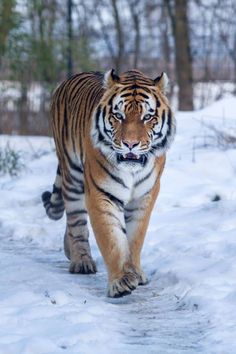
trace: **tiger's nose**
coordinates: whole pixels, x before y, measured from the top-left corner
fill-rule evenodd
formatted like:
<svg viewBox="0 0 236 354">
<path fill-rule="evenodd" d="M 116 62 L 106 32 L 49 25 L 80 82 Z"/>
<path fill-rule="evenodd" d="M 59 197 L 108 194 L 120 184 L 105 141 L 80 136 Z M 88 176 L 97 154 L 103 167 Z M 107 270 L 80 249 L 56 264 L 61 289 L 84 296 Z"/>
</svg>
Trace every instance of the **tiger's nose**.
<svg viewBox="0 0 236 354">
<path fill-rule="evenodd" d="M 135 146 L 139 145 L 139 141 L 135 140 L 136 141 L 132 140 L 123 140 L 123 144 L 129 148 L 130 150 L 134 148 Z"/>
</svg>

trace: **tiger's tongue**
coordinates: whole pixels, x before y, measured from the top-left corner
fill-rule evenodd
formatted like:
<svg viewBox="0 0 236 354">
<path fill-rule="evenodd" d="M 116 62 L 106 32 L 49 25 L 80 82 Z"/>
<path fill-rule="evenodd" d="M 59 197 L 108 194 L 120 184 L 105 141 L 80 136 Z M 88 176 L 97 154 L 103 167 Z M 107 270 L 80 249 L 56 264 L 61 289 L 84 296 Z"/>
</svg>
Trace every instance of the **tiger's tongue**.
<svg viewBox="0 0 236 354">
<path fill-rule="evenodd" d="M 126 154 L 125 157 L 125 158 L 130 159 L 138 159 L 138 156 L 130 152 L 131 153 Z"/>
</svg>

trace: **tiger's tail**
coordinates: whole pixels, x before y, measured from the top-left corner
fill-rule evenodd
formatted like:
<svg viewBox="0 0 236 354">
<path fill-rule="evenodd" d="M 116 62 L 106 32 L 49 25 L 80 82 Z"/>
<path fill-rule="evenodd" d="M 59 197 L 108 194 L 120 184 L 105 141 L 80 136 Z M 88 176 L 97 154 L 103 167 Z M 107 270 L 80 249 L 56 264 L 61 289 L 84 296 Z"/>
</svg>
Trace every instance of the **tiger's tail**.
<svg viewBox="0 0 236 354">
<path fill-rule="evenodd" d="M 63 215 L 65 209 L 64 202 L 62 196 L 62 186 L 61 175 L 59 166 L 58 165 L 57 172 L 57 173 L 55 181 L 53 185 L 53 189 L 52 193 L 48 191 L 45 191 L 41 196 L 44 207 L 49 218 L 55 220 L 59 220 Z"/>
</svg>

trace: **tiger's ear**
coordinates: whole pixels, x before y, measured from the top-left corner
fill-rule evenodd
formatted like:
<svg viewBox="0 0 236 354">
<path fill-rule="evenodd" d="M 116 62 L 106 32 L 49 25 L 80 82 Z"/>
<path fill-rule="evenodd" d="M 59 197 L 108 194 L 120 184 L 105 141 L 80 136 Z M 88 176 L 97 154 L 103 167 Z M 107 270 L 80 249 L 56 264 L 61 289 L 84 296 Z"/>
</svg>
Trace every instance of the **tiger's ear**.
<svg viewBox="0 0 236 354">
<path fill-rule="evenodd" d="M 120 82 L 120 80 L 119 76 L 115 74 L 115 70 L 113 69 L 110 70 L 104 74 L 104 87 L 108 89 L 110 88 L 116 83 Z"/>
<path fill-rule="evenodd" d="M 169 80 L 167 74 L 164 72 L 162 72 L 162 74 L 156 78 L 155 77 L 154 82 L 155 86 L 157 86 L 162 93 L 165 94 L 167 92 Z"/>
</svg>

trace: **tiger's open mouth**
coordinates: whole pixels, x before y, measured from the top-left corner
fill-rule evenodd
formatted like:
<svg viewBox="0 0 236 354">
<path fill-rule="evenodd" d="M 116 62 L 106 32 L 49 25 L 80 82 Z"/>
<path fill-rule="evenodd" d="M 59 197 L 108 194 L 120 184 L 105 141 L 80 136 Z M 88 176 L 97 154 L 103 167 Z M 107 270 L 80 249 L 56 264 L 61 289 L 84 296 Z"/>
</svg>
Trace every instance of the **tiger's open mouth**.
<svg viewBox="0 0 236 354">
<path fill-rule="evenodd" d="M 117 153 L 117 161 L 120 162 L 132 162 L 136 163 L 145 164 L 146 160 L 147 159 L 145 155 L 139 155 L 139 156 L 134 154 L 130 152 L 131 153 L 123 154 Z"/>
</svg>

